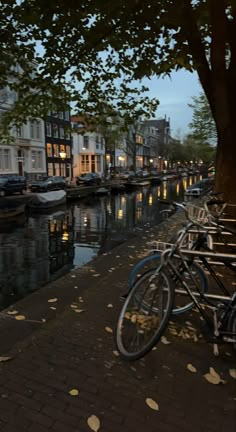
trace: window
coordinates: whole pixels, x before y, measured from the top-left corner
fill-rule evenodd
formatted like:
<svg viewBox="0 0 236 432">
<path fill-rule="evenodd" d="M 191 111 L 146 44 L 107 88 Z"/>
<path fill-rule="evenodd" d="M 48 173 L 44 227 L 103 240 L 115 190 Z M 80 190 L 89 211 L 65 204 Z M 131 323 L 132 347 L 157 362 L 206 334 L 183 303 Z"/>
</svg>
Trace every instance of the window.
<svg viewBox="0 0 236 432">
<path fill-rule="evenodd" d="M 53 156 L 55 157 L 59 157 L 59 146 L 57 144 L 53 144 Z"/>
<path fill-rule="evenodd" d="M 41 123 L 40 121 L 32 121 L 31 119 L 30 124 L 30 138 L 33 139 L 40 140 L 42 136 Z"/>
<path fill-rule="evenodd" d="M 64 119 L 64 113 L 63 112 L 59 112 L 59 117 L 60 119 Z"/>
<path fill-rule="evenodd" d="M 81 158 L 81 171 L 84 172 L 88 172 L 90 171 L 89 156 L 90 155 L 82 155 Z"/>
<path fill-rule="evenodd" d="M 48 176 L 53 176 L 53 164 L 52 163 L 48 163 Z"/>
<path fill-rule="evenodd" d="M 87 136 L 83 136 L 83 149 L 89 149 L 89 137 Z"/>
<path fill-rule="evenodd" d="M 52 126 L 50 122 L 46 122 L 46 135 L 50 137 L 52 136 Z"/>
<path fill-rule="evenodd" d="M 16 126 L 15 131 L 16 137 L 23 137 L 23 127 L 21 126 L 17 127 Z"/>
<path fill-rule="evenodd" d="M 97 160 L 97 167 L 96 171 L 100 172 L 101 170 L 101 156 L 96 156 Z"/>
<path fill-rule="evenodd" d="M 10 150 L 8 149 L 0 149 L 0 169 L 3 170 L 9 170 L 11 168 L 10 159 Z"/>
<path fill-rule="evenodd" d="M 59 129 L 60 131 L 60 138 L 64 139 L 65 134 L 64 131 L 64 127 L 62 126 L 61 125 Z"/>
<path fill-rule="evenodd" d="M 52 149 L 52 144 L 51 143 L 47 143 L 46 146 L 47 151 L 47 155 L 48 157 L 52 157 L 53 156 Z"/>
<path fill-rule="evenodd" d="M 32 151 L 32 168 L 35 169 L 42 169 L 42 151 Z"/>
<path fill-rule="evenodd" d="M 65 120 L 69 121 L 70 120 L 69 111 L 67 111 L 64 113 L 65 119 Z"/>
<path fill-rule="evenodd" d="M 99 147 L 99 144 L 96 144 L 96 148 L 98 151 Z"/>
<path fill-rule="evenodd" d="M 66 149 L 67 158 L 70 158 L 71 156 L 71 150 L 70 145 L 69 147 L 67 144 Z"/>
<path fill-rule="evenodd" d="M 99 137 L 100 136 L 96 135 L 96 139 L 95 140 L 97 145 L 99 142 Z"/>
<path fill-rule="evenodd" d="M 53 137 L 58 138 L 58 125 L 57 124 L 53 124 Z"/>
</svg>

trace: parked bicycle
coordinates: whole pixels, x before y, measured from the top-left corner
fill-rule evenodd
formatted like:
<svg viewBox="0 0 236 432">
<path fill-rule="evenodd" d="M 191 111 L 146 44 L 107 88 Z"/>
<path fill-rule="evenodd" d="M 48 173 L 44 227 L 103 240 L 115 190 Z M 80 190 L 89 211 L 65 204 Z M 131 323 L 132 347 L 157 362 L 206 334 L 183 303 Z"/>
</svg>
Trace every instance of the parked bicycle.
<svg viewBox="0 0 236 432">
<path fill-rule="evenodd" d="M 236 293 L 232 294 L 219 278 L 210 260 L 217 262 L 225 263 L 228 267 L 235 271 L 236 254 L 220 253 L 206 249 L 206 239 L 212 229 L 211 225 L 206 228 L 206 224 L 210 225 L 210 217 L 206 210 L 200 209 L 195 219 L 187 207 L 182 206 L 190 221 L 179 234 L 176 243 L 168 244 L 159 242 L 154 250 L 160 255 L 152 257 L 156 264 L 154 268 L 143 273 L 134 283 L 128 294 L 120 314 L 117 325 L 116 338 L 117 347 L 122 357 L 131 360 L 137 359 L 149 352 L 162 336 L 168 324 L 169 319 L 172 313 L 182 313 L 194 306 L 198 309 L 204 320 L 214 346 L 215 352 L 217 354 L 217 342 L 232 342 L 236 348 Z M 208 284 L 203 268 L 207 269 L 216 282 L 222 294 L 213 294 L 207 293 Z M 188 231 L 199 229 L 198 235 L 190 247 L 186 247 Z M 200 260 L 203 266 L 196 264 L 196 259 Z M 181 298 L 188 298 L 181 303 Z M 202 245 L 204 250 L 200 249 Z"/>
</svg>

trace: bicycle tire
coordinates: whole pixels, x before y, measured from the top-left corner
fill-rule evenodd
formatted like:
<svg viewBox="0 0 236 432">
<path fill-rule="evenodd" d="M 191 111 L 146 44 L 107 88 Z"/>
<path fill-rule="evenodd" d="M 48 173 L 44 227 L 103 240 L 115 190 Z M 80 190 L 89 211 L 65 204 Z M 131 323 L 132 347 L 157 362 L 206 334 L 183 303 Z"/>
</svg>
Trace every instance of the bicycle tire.
<svg viewBox="0 0 236 432">
<path fill-rule="evenodd" d="M 135 276 L 137 278 L 137 273 L 141 271 L 144 266 L 155 261 L 157 266 L 147 270 L 143 273 L 141 277 L 154 271 L 158 266 L 160 262 L 160 255 L 158 253 L 145 258 L 138 263 L 133 269 L 130 275 L 129 284 L 131 290 L 135 282 Z M 191 264 L 191 268 L 195 274 L 195 279 L 199 281 L 199 291 L 203 294 L 208 292 L 208 279 L 204 271 L 201 266 L 194 262 Z M 194 302 L 190 302 L 183 306 L 182 307 L 176 304 L 172 311 L 172 315 L 179 315 L 186 312 L 190 310 L 195 306 Z M 176 301 L 178 296 L 175 296 Z"/>
<path fill-rule="evenodd" d="M 160 272 L 153 271 L 151 277 L 145 274 L 139 278 L 128 295 L 119 315 L 115 336 L 117 349 L 122 357 L 127 360 L 136 360 L 142 357 L 149 352 L 158 341 L 167 327 L 173 306 L 174 298 L 174 288 L 171 280 L 164 270 Z M 151 304 L 149 309 L 143 307 L 143 300 L 146 296 Z M 159 306 L 154 312 L 153 303 L 158 302 Z M 142 293 L 141 298 L 136 296 L 139 289 Z M 139 347 L 133 345 L 137 341 Z M 142 347 L 140 344 L 143 342 Z"/>
</svg>

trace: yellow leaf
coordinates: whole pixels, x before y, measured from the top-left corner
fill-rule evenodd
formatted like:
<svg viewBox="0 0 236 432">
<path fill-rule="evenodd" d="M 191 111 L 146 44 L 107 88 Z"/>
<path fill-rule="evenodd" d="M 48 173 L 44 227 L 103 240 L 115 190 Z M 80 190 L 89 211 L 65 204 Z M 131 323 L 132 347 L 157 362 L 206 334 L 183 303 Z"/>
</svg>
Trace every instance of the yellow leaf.
<svg viewBox="0 0 236 432">
<path fill-rule="evenodd" d="M 113 308 L 113 305 L 112 304 L 108 304 L 107 307 L 109 308 Z"/>
<path fill-rule="evenodd" d="M 235 379 L 236 379 L 236 369 L 230 369 L 229 372 L 230 376 Z"/>
<path fill-rule="evenodd" d="M 93 277 L 99 277 L 101 275 L 99 274 L 93 274 Z"/>
<path fill-rule="evenodd" d="M 57 309 L 54 307 L 50 307 L 50 309 L 55 310 Z"/>
<path fill-rule="evenodd" d="M 15 319 L 20 321 L 21 320 L 25 320 L 25 316 L 23 315 L 19 315 L 15 316 Z"/>
<path fill-rule="evenodd" d="M 56 298 L 51 298 L 53 299 L 49 299 L 48 302 L 48 303 L 52 303 L 57 302 L 58 299 Z"/>
<path fill-rule="evenodd" d="M 114 349 L 113 353 L 115 356 L 119 356 L 119 352 L 115 350 Z"/>
<path fill-rule="evenodd" d="M 188 370 L 194 373 L 198 370 L 191 364 L 188 364 L 187 367 Z"/>
<path fill-rule="evenodd" d="M 215 371 L 213 367 L 210 367 L 209 369 L 209 373 L 213 376 L 217 378 L 220 378 L 219 374 Z"/>
<path fill-rule="evenodd" d="M 78 309 L 74 309 L 73 308 L 74 312 L 79 313 L 81 313 L 85 311 L 86 310 Z"/>
<path fill-rule="evenodd" d="M 0 362 L 3 362 L 8 361 L 12 359 L 12 357 L 2 356 L 0 358 Z"/>
<path fill-rule="evenodd" d="M 168 339 L 164 336 L 161 337 L 161 342 L 164 344 L 170 344 L 171 342 L 167 340 Z"/>
<path fill-rule="evenodd" d="M 100 428 L 100 422 L 99 418 L 94 415 L 91 415 L 87 420 L 88 425 L 92 431 L 97 432 Z"/>
<path fill-rule="evenodd" d="M 221 380 L 222 379 L 218 376 L 219 377 L 214 376 L 209 373 L 208 373 L 204 375 L 205 379 L 212 384 L 220 384 Z"/>
<path fill-rule="evenodd" d="M 105 330 L 109 333 L 113 333 L 113 330 L 109 327 L 105 327 Z"/>
<path fill-rule="evenodd" d="M 69 394 L 72 396 L 76 396 L 80 393 L 79 392 L 77 389 L 73 389 L 69 391 Z"/>
<path fill-rule="evenodd" d="M 159 409 L 159 404 L 158 406 L 157 402 L 150 398 L 146 398 L 146 404 L 152 409 L 158 411 Z"/>
<path fill-rule="evenodd" d="M 70 307 L 76 309 L 77 307 L 77 305 L 71 304 Z"/>
<path fill-rule="evenodd" d="M 15 315 L 19 312 L 15 310 L 11 311 L 6 312 L 10 315 Z"/>
</svg>

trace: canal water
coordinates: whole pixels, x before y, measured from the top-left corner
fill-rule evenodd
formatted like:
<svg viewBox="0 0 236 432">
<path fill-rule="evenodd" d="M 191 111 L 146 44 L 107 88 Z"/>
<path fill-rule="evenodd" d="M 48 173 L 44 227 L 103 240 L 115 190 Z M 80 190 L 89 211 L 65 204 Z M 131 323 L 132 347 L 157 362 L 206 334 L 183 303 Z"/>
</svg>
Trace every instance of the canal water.
<svg viewBox="0 0 236 432">
<path fill-rule="evenodd" d="M 0 310 L 5 308 L 34 291 L 76 268 L 83 266 L 99 254 L 105 253 L 135 234 L 138 234 L 139 229 L 161 223 L 160 209 L 164 207 L 159 203 L 158 199 L 182 201 L 184 196 L 184 190 L 190 185 L 198 181 L 199 177 L 194 176 L 180 180 L 165 182 L 160 186 L 147 187 L 140 190 L 125 194 L 111 195 L 81 199 L 68 205 L 64 208 L 56 209 L 46 214 L 30 214 L 20 217 L 12 224 L 0 225 Z"/>
</svg>

